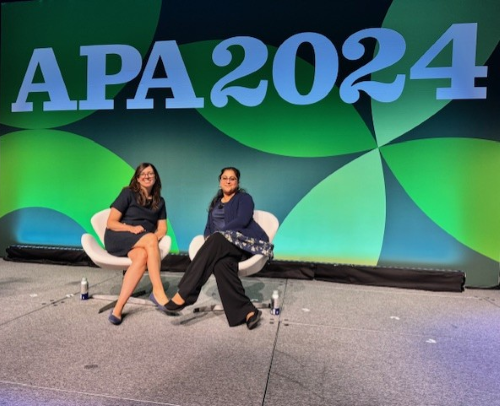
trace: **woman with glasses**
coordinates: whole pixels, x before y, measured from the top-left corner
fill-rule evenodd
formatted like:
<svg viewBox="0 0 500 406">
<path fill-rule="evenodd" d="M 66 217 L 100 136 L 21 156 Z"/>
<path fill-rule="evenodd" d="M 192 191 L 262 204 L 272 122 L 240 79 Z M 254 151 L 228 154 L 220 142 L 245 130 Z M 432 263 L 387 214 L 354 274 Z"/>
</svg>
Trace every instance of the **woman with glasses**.
<svg viewBox="0 0 500 406">
<path fill-rule="evenodd" d="M 109 320 L 112 324 L 119 325 L 122 321 L 122 310 L 147 269 L 153 288 L 150 298 L 157 306 L 168 301 L 161 279 L 160 272 L 161 259 L 158 243 L 167 233 L 166 208 L 165 202 L 161 195 L 161 181 L 156 168 L 151 163 L 141 163 L 136 169 L 128 187 L 124 187 L 119 195 L 112 204 L 104 239 L 106 250 L 111 254 L 118 256 L 127 256 L 131 259 L 132 263 L 125 273 L 119 297 L 115 306 L 109 316 Z"/>
<path fill-rule="evenodd" d="M 207 222 L 204 233 L 205 241 L 186 270 L 178 286 L 178 291 L 165 306 L 167 312 L 177 312 L 197 301 L 202 287 L 207 281 L 211 274 L 214 274 L 227 320 L 230 326 L 236 326 L 246 322 L 248 328 L 252 329 L 256 327 L 259 321 L 261 313 L 246 295 L 241 281 L 238 275 L 238 263 L 248 258 L 252 255 L 267 250 L 268 255 L 273 250 L 266 232 L 253 220 L 254 204 L 252 197 L 239 187 L 240 171 L 233 167 L 222 168 L 219 178 L 219 190 L 209 205 Z"/>
</svg>

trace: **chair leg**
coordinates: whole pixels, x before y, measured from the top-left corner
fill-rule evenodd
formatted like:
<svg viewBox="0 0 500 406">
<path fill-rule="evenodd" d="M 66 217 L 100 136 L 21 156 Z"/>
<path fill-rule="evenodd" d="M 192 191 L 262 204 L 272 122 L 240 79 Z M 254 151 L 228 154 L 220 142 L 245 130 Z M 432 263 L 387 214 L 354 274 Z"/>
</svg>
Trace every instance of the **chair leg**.
<svg viewBox="0 0 500 406">
<path fill-rule="evenodd" d="M 193 313 L 207 313 L 217 311 L 224 311 L 222 304 L 212 304 L 214 305 L 204 306 L 198 307 L 193 309 Z"/>
<path fill-rule="evenodd" d="M 115 307 L 117 300 L 115 300 L 107 304 L 99 309 L 98 314 L 99 314 L 105 311 Z"/>
<path fill-rule="evenodd" d="M 105 295 L 95 295 L 91 297 L 99 300 L 112 300 L 112 301 L 99 309 L 98 314 L 115 307 L 117 300 L 117 296 Z M 140 304 L 142 305 L 152 303 L 148 300 L 144 299 L 136 299 L 144 295 L 148 292 L 145 290 L 140 290 L 132 293 L 130 298 L 127 303 L 132 304 Z"/>
<path fill-rule="evenodd" d="M 271 309 L 271 302 L 255 302 L 257 303 L 253 303 L 255 307 L 255 308 L 260 309 Z"/>
<path fill-rule="evenodd" d="M 99 309 L 98 314 L 115 307 L 118 297 L 117 295 L 93 295 L 92 298 L 100 300 L 109 300 L 112 301 Z M 148 292 L 145 288 L 140 290 L 134 291 L 127 302 L 129 304 L 137 304 L 142 305 L 151 304 L 150 300 L 142 299 L 138 299 L 139 297 L 147 294 Z M 123 270 L 123 277 L 125 274 L 127 270 Z M 148 286 L 150 293 L 152 290 L 152 286 L 150 290 Z"/>
<path fill-rule="evenodd" d="M 220 311 L 224 311 L 222 304 L 212 304 L 214 305 L 205 306 L 201 306 L 193 309 L 193 313 L 206 313 Z M 256 309 L 270 309 L 271 307 L 271 303 L 269 302 L 252 302 Z"/>
</svg>

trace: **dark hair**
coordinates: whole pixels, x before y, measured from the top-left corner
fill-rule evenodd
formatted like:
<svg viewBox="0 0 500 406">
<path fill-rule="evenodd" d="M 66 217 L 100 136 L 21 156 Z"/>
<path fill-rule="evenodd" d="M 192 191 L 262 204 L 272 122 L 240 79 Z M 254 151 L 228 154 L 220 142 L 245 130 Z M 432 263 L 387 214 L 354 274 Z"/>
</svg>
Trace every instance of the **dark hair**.
<svg viewBox="0 0 500 406">
<path fill-rule="evenodd" d="M 155 182 L 153 186 L 151 191 L 152 199 L 152 208 L 156 210 L 159 205 L 161 197 L 161 190 L 162 186 L 160 177 L 156 168 L 152 163 L 144 162 L 139 165 L 136 169 L 134 174 L 130 182 L 129 187 L 132 191 L 136 193 L 138 197 L 137 203 L 142 206 L 147 206 L 147 197 L 138 181 L 139 176 L 145 168 L 150 167 L 153 169 L 155 176 Z"/>
<path fill-rule="evenodd" d="M 232 170 L 235 174 L 236 177 L 238 181 L 238 188 L 236 192 L 237 193 L 241 192 L 245 192 L 245 190 L 240 188 L 239 186 L 240 176 L 240 172 L 237 168 L 233 167 L 225 167 L 221 169 L 218 179 L 220 181 L 223 174 L 226 170 Z M 209 211 L 213 209 L 218 200 L 222 198 L 223 194 L 222 190 L 219 188 L 216 194 L 211 201 L 208 209 Z"/>
</svg>

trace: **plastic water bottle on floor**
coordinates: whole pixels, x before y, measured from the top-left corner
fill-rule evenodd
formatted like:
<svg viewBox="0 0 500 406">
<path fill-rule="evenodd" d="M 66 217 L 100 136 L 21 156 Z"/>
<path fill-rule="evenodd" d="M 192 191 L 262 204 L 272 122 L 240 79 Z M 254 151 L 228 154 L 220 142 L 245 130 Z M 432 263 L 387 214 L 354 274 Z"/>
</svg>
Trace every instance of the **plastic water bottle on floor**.
<svg viewBox="0 0 500 406">
<path fill-rule="evenodd" d="M 81 300 L 87 300 L 89 297 L 89 288 L 88 281 L 86 277 L 83 277 L 81 281 L 81 289 L 80 296 Z"/>
<path fill-rule="evenodd" d="M 274 315 L 279 315 L 280 313 L 280 301 L 279 294 L 278 290 L 274 290 L 271 299 L 271 314 Z"/>
</svg>

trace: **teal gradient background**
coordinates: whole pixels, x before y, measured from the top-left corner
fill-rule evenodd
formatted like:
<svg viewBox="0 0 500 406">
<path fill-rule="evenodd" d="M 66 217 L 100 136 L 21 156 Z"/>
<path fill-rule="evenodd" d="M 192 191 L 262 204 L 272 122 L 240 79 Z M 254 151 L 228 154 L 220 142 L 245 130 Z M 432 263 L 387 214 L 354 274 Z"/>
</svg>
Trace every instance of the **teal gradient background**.
<svg viewBox="0 0 500 406">
<path fill-rule="evenodd" d="M 109 206 L 141 161 L 153 161 L 161 175 L 174 253 L 186 252 L 192 237 L 204 229 L 208 203 L 218 187 L 217 177 L 222 166 L 237 166 L 242 172 L 241 184 L 254 198 L 257 208 L 273 212 L 282 223 L 274 241 L 276 259 L 299 261 L 422 268 L 457 269 L 467 272 L 467 286 L 497 286 L 499 281 L 500 239 L 500 29 L 500 2 L 491 0 L 477 2 L 386 0 L 288 2 L 286 6 L 262 1 L 215 5 L 200 1 L 176 4 L 159 0 L 44 0 L 2 3 L 0 66 L 0 251 L 13 244 L 79 246 L 81 233 L 91 231 L 90 217 L 95 212 Z M 107 86 L 106 97 L 114 100 L 114 110 L 45 112 L 40 108 L 48 93 L 30 94 L 34 112 L 13 113 L 9 110 L 17 95 L 34 48 L 53 48 L 71 99 L 82 100 L 86 98 L 86 58 L 79 55 L 80 45 L 127 44 L 139 50 L 145 64 L 155 41 L 176 40 L 196 95 L 206 100 L 203 109 L 165 109 L 165 97 L 171 97 L 168 88 L 149 91 L 155 108 L 147 110 L 126 110 L 126 100 L 134 97 L 141 76 L 125 84 Z M 288 37 L 301 32 L 318 32 L 332 41 L 339 54 L 339 75 L 334 89 L 320 102 L 302 106 L 285 102 L 273 86 L 272 62 L 278 48 Z M 488 66 L 488 78 L 476 78 L 476 86 L 487 87 L 487 99 L 461 100 L 436 100 L 436 87 L 450 87 L 449 79 L 409 80 L 410 68 L 453 23 L 478 23 L 476 66 Z M 351 34 L 372 26 L 397 30 L 406 40 L 406 51 L 401 61 L 364 79 L 390 83 L 399 74 L 407 75 L 403 93 L 395 102 L 381 103 L 362 93 L 359 101 L 348 105 L 339 96 L 339 84 L 351 73 L 374 58 L 378 51 L 375 41 L 365 41 L 366 53 L 358 62 L 344 59 L 341 45 Z M 212 86 L 244 58 L 240 52 L 226 68 L 213 64 L 212 50 L 224 39 L 246 35 L 262 40 L 269 54 L 265 66 L 236 83 L 252 89 L 263 79 L 269 84 L 265 99 L 259 106 L 247 107 L 230 98 L 226 107 L 214 107 L 209 99 Z M 305 46 L 299 49 L 295 67 L 297 89 L 306 94 L 314 76 L 314 54 Z M 450 66 L 451 45 L 433 62 L 437 65 Z M 109 57 L 108 75 L 121 70 L 120 60 Z M 36 80 L 43 81 L 43 75 L 37 71 Z M 157 68 L 158 77 L 166 74 Z"/>
</svg>

